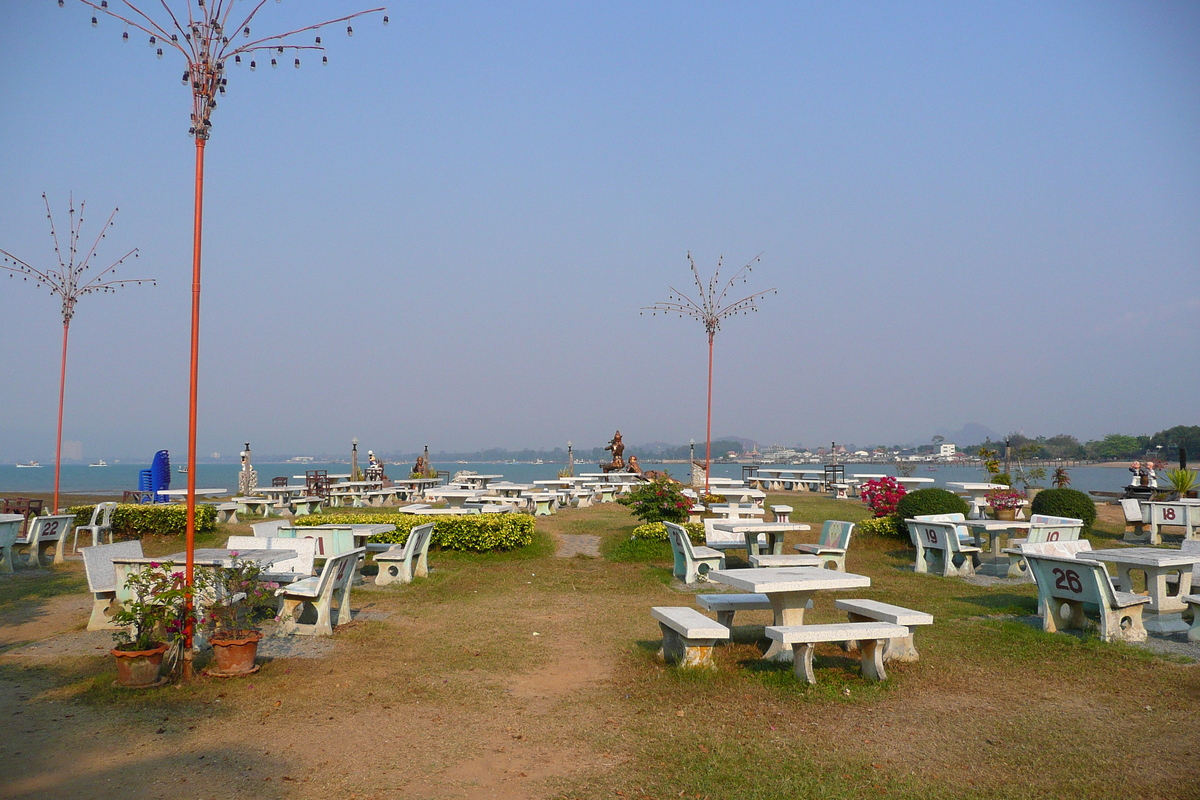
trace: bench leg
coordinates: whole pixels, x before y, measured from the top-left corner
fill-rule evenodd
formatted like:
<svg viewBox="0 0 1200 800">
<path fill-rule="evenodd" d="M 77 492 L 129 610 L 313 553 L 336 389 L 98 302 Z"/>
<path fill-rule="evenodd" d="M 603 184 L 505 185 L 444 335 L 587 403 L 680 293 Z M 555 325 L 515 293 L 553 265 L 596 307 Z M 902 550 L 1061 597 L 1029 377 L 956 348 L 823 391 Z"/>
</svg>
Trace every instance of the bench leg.
<svg viewBox="0 0 1200 800">
<path fill-rule="evenodd" d="M 732 629 L 735 612 L 734 610 L 727 610 L 723 611 L 717 611 L 717 622 L 727 628 Z"/>
<path fill-rule="evenodd" d="M 87 627 L 87 631 L 114 630 L 119 627 L 112 622 L 111 616 L 117 609 L 115 593 L 93 593 L 93 606 Z"/>
<path fill-rule="evenodd" d="M 878 681 L 885 680 L 887 677 L 884 665 L 885 640 L 874 639 L 859 641 L 861 656 L 861 669 L 864 679 Z"/>
<path fill-rule="evenodd" d="M 1193 616 L 1191 626 L 1187 633 L 1188 640 L 1192 642 L 1200 642 L 1200 606 L 1191 605 Z"/>
<path fill-rule="evenodd" d="M 308 633 L 300 627 L 298 620 L 304 605 L 305 600 L 284 596 L 279 614 L 279 633 L 283 635 Z"/>
<path fill-rule="evenodd" d="M 1056 632 L 1063 630 L 1082 629 L 1086 620 L 1082 602 L 1076 601 L 1065 601 L 1059 598 L 1050 597 L 1047 601 L 1047 612 L 1043 619 L 1043 627 L 1046 632 Z"/>
<path fill-rule="evenodd" d="M 673 629 L 660 622 L 659 624 L 663 634 L 663 642 L 658 654 L 659 658 L 668 663 L 687 668 L 695 668 L 699 667 L 710 668 L 715 667 L 712 656 L 715 645 L 715 640 L 697 640 L 687 639 Z"/>
<path fill-rule="evenodd" d="M 792 651 L 794 664 L 793 669 L 796 679 L 811 684 L 816 683 L 812 665 L 812 660 L 815 647 L 814 643 L 797 643 L 792 645 Z"/>
<path fill-rule="evenodd" d="M 13 554 L 11 545 L 0 546 L 0 573 L 10 574 L 14 572 L 13 565 Z"/>
<path fill-rule="evenodd" d="M 1145 642 L 1148 636 L 1143 624 L 1143 604 L 1120 609 L 1112 610 L 1101 609 L 1101 638 L 1105 641 Z"/>
</svg>

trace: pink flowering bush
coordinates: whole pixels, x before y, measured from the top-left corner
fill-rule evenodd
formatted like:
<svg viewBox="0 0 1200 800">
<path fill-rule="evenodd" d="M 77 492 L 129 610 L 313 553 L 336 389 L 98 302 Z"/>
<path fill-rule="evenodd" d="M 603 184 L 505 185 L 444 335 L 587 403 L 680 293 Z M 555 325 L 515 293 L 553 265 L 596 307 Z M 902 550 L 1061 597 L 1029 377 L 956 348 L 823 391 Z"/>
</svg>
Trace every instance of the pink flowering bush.
<svg viewBox="0 0 1200 800">
<path fill-rule="evenodd" d="M 895 513 L 898 503 L 906 494 L 905 488 L 891 477 L 869 480 L 860 487 L 860 496 L 877 518 L 889 516 Z"/>
<path fill-rule="evenodd" d="M 682 485 L 667 477 L 660 477 L 638 487 L 628 494 L 618 498 L 618 502 L 630 507 L 635 516 L 644 522 L 671 522 L 680 523 L 686 521 L 693 501 L 682 493 Z"/>
</svg>

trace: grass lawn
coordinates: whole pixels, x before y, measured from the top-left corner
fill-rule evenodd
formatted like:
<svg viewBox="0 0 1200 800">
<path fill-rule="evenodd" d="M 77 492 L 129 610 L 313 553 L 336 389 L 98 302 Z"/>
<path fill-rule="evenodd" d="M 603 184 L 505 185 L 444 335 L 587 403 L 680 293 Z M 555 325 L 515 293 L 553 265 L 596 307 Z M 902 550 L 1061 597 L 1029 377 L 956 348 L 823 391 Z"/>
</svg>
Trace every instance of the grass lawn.
<svg viewBox="0 0 1200 800">
<path fill-rule="evenodd" d="M 116 671 L 106 653 L 39 658 L 16 653 L 15 624 L 38 625 L 47 634 L 79 630 L 86 619 L 86 587 L 78 561 L 37 575 L 0 577 L 0 718 L 5 719 L 0 797 L 590 798 L 1191 798 L 1200 797 L 1200 667 L 1135 648 L 1035 630 L 1036 592 L 1032 584 L 979 585 L 913 573 L 908 542 L 856 536 L 848 557 L 848 571 L 872 576 L 871 589 L 818 595 L 812 622 L 842 620 L 832 603 L 837 597 L 869 597 L 931 612 L 937 623 L 917 632 L 918 663 L 889 665 L 889 680 L 874 685 L 859 678 L 857 655 L 832 646 L 818 648 L 816 686 L 797 683 L 789 666 L 760 661 L 767 612 L 739 613 L 733 641 L 718 650 L 716 671 L 698 674 L 665 667 L 654 658 L 660 638 L 650 605 L 694 605 L 692 592 L 671 581 L 666 543 L 628 543 L 635 521 L 623 506 L 607 504 L 539 519 L 535 542 L 519 552 L 481 555 L 432 551 L 430 577 L 415 584 L 354 590 L 355 621 L 324 642 L 325 652 L 275 658 L 253 677 L 131 692 L 110 687 Z M 868 513 L 859 503 L 791 494 L 767 498 L 794 506 L 793 519 L 817 526 L 827 518 L 860 519 Z M 600 535 L 602 558 L 556 558 L 555 539 L 562 534 Z M 1097 546 L 1112 546 L 1120 524 L 1105 515 L 1094 534 Z M 179 540 L 147 540 L 148 555 L 181 550 Z M 224 526 L 211 545 L 249 526 Z M 815 530 L 793 541 L 815 541 Z"/>
</svg>

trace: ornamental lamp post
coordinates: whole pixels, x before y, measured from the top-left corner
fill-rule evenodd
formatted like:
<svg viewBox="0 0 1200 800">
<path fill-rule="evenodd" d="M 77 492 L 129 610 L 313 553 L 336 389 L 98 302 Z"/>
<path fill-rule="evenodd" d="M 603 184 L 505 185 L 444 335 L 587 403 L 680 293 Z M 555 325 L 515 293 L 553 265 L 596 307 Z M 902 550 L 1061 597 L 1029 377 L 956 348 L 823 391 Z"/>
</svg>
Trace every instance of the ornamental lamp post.
<svg viewBox="0 0 1200 800">
<path fill-rule="evenodd" d="M 351 466 L 351 480 L 355 481 L 359 480 L 358 457 L 357 449 L 358 443 L 357 437 L 352 437 L 352 443 Z"/>
<path fill-rule="evenodd" d="M 329 63 L 319 34 L 313 44 L 295 44 L 294 36 L 385 10 L 381 6 L 274 35 L 251 39 L 251 22 L 267 1 L 248 3 L 249 13 L 232 16 L 239 0 L 188 0 L 186 17 L 177 13 L 163 0 L 161 20 L 156 19 L 129 0 L 121 0 L 121 7 L 129 9 L 127 17 L 110 8 L 108 1 L 79 0 L 93 10 L 91 25 L 98 28 L 98 15 L 108 16 L 126 25 L 122 38 L 127 42 L 129 27 L 145 33 L 160 60 L 165 47 L 179 52 L 187 64 L 181 80 L 193 93 L 189 133 L 195 141 L 194 204 L 192 265 L 191 340 L 189 380 L 188 467 L 186 510 L 186 555 L 185 578 L 188 625 L 185 634 L 184 678 L 191 678 L 193 636 L 192 593 L 194 574 L 197 417 L 204 164 L 205 145 L 211 134 L 211 116 L 217 105 L 217 96 L 226 94 L 226 66 L 241 64 L 247 55 L 252 72 L 256 67 L 255 57 L 270 55 L 271 66 L 277 66 L 276 57 L 290 50 L 294 55 L 294 67 L 300 68 L 299 51 L 321 51 L 323 64 Z M 353 36 L 352 26 L 347 24 L 347 36 Z M 382 20 L 386 26 L 389 17 L 384 12 Z M 238 44 L 238 34 L 248 41 Z M 63 7 L 66 0 L 58 0 L 58 6 Z"/>
<path fill-rule="evenodd" d="M 572 441 L 568 439 L 568 469 L 569 477 L 574 477 L 573 470 L 573 448 Z"/>
</svg>

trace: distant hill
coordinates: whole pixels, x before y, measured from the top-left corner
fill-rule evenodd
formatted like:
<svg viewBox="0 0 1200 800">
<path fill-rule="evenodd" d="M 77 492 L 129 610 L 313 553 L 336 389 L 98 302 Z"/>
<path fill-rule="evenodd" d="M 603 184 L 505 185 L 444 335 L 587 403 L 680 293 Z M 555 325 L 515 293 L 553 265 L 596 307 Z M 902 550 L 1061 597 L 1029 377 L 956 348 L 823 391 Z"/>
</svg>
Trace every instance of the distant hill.
<svg viewBox="0 0 1200 800">
<path fill-rule="evenodd" d="M 993 430 L 979 423 L 972 422 L 965 425 L 957 431 L 949 432 L 941 430 L 936 433 L 945 437 L 946 442 L 955 444 L 961 447 L 974 446 L 982 443 L 990 438 L 994 441 L 998 441 L 1001 437 Z"/>
</svg>

